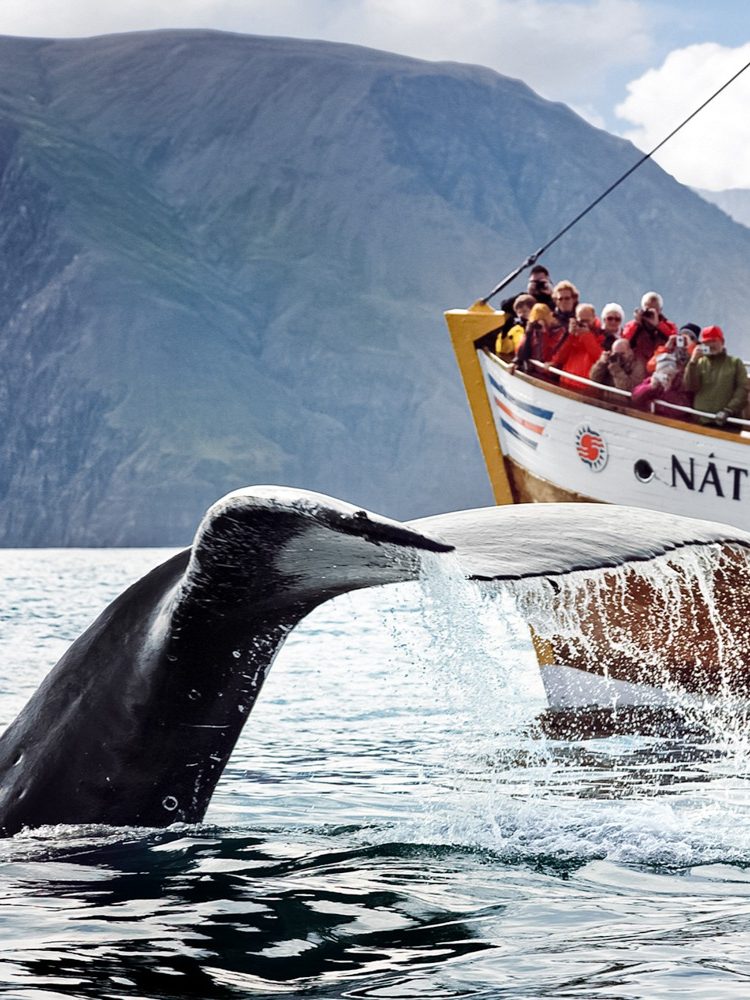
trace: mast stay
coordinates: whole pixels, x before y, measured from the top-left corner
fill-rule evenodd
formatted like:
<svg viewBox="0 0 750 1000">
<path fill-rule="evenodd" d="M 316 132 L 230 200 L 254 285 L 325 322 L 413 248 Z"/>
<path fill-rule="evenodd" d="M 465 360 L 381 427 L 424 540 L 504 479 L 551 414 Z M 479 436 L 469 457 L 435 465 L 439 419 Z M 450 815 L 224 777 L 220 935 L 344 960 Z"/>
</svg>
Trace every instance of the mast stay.
<svg viewBox="0 0 750 1000">
<path fill-rule="evenodd" d="M 644 163 L 648 160 L 721 93 L 750 67 L 750 62 L 748 62 L 742 67 L 652 149 L 644 155 L 563 228 L 542 246 L 531 254 L 519 265 L 496 285 L 488 295 L 478 300 L 477 305 L 485 305 L 527 268 L 533 266 L 541 255 L 545 252 L 580 221 Z"/>
</svg>

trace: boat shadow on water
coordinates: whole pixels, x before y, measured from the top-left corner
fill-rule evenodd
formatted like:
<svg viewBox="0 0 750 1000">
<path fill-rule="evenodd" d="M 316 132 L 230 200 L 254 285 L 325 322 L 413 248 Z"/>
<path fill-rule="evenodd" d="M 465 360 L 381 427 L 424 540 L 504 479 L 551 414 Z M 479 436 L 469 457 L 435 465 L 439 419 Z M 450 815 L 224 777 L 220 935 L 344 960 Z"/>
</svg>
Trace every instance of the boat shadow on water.
<svg viewBox="0 0 750 1000">
<path fill-rule="evenodd" d="M 553 710 L 548 708 L 538 716 L 537 723 L 543 735 L 556 740 L 577 741 L 630 735 L 655 736 L 680 745 L 689 759 L 712 753 L 710 746 L 716 738 L 717 726 L 717 714 L 710 712 L 703 713 L 659 706 L 622 706 L 613 708 L 587 707 Z"/>
</svg>

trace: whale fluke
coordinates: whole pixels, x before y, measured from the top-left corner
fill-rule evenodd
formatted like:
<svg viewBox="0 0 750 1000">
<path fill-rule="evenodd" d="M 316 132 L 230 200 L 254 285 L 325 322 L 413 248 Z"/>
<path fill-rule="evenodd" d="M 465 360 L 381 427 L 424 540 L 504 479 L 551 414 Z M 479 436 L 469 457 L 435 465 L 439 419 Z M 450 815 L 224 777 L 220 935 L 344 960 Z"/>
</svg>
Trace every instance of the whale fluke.
<svg viewBox="0 0 750 1000">
<path fill-rule="evenodd" d="M 750 548 L 750 535 L 733 528 L 645 511 L 599 505 L 537 505 L 458 512 L 402 524 L 319 494 L 279 487 L 256 487 L 234 492 L 213 505 L 200 525 L 193 546 L 154 569 L 117 598 L 71 646 L 0 739 L 0 830 L 9 835 L 26 826 L 67 823 L 155 826 L 200 821 L 279 647 L 297 622 L 324 601 L 351 590 L 417 578 L 422 553 L 453 551 L 464 575 L 488 584 L 536 577 L 561 578 L 581 570 L 613 571 L 692 546 L 716 546 L 729 554 L 717 573 L 727 592 L 727 618 L 735 611 L 745 624 L 750 606 L 746 551 Z M 601 669 L 607 641 L 596 632 L 607 615 L 619 614 L 632 598 L 632 630 L 637 632 L 661 595 L 637 583 L 632 592 L 581 616 L 591 627 L 589 647 L 597 650 L 591 670 Z"/>
<path fill-rule="evenodd" d="M 204 517 L 192 547 L 154 569 L 115 600 L 71 646 L 0 740 L 0 828 L 9 835 L 26 826 L 66 823 L 157 826 L 202 820 L 214 789 L 277 652 L 291 628 L 321 602 L 349 590 L 415 578 L 419 571 L 419 552 L 447 552 L 451 547 L 407 526 L 319 494 L 274 487 L 259 487 L 235 492 L 217 502 Z"/>
<path fill-rule="evenodd" d="M 441 538 L 455 547 L 458 560 L 467 578 L 487 581 L 559 576 L 582 570 L 614 568 L 632 563 L 645 562 L 679 549 L 695 546 L 724 544 L 750 548 L 750 533 L 728 525 L 689 518 L 644 509 L 592 503 L 544 503 L 468 510 L 423 518 L 410 522 L 413 528 Z"/>
</svg>

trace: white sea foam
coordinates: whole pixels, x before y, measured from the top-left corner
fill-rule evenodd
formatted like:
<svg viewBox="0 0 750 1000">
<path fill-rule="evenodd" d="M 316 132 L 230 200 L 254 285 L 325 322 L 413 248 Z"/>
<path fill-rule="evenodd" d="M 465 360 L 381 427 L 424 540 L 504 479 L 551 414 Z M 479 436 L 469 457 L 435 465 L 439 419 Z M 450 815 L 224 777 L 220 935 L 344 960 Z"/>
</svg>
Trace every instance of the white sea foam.
<svg viewBox="0 0 750 1000">
<path fill-rule="evenodd" d="M 467 583 L 449 559 L 426 559 L 421 585 L 419 624 L 410 617 L 408 630 L 395 618 L 396 643 L 404 659 L 415 664 L 430 680 L 436 700 L 446 699 L 454 713 L 441 771 L 432 771 L 435 784 L 425 796 L 423 814 L 383 833 L 383 837 L 488 850 L 511 859 L 607 859 L 620 863 L 691 865 L 722 861 L 750 863 L 750 786 L 745 779 L 750 761 L 750 737 L 746 716 L 728 692 L 697 712 L 695 699 L 683 699 L 686 718 L 700 717 L 707 729 L 695 742 L 638 735 L 564 744 L 545 739 L 533 725 L 543 702 L 527 621 L 540 634 L 565 635 L 588 641 L 580 626 L 581 608 L 598 607 L 606 594 L 611 601 L 613 575 L 616 597 L 627 616 L 627 597 L 633 574 L 658 590 L 671 632 L 690 627 L 695 609 L 685 581 L 696 581 L 698 593 L 708 607 L 724 659 L 735 666 L 744 647 L 724 625 L 714 603 L 713 580 L 720 557 L 719 549 L 685 550 L 626 570 L 609 571 L 609 580 L 590 572 L 574 573 L 555 581 L 531 580 L 497 588 L 493 599 L 476 584 Z M 614 628 L 611 648 L 633 654 L 627 635 Z"/>
</svg>

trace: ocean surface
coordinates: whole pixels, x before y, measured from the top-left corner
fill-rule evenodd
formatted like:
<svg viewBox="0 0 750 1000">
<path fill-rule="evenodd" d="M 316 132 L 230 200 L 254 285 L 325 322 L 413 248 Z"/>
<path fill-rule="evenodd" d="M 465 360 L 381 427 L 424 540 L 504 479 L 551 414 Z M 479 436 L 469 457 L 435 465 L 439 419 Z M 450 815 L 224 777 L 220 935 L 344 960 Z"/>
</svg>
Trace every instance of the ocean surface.
<svg viewBox="0 0 750 1000">
<path fill-rule="evenodd" d="M 321 608 L 291 634 L 270 675 L 202 825 L 158 830 L 70 827 L 45 828 L 0 841 L 0 996 L 33 1000 L 60 998 L 426 998 L 683 998 L 713 1000 L 750 997 L 750 745 L 741 726 L 716 725 L 709 735 L 677 738 L 622 736 L 579 741 L 548 738 L 536 721 L 545 704 L 526 630 L 506 600 L 487 601 L 449 572 L 433 567 L 424 582 L 343 597 Z M 0 722 L 9 723 L 58 656 L 109 600 L 169 553 L 155 550 L 15 551 L 0 551 Z"/>
</svg>

